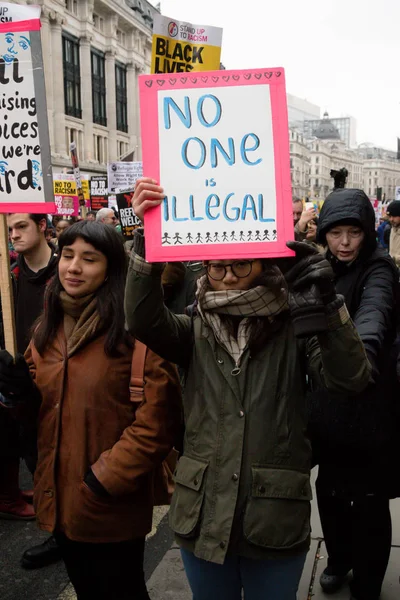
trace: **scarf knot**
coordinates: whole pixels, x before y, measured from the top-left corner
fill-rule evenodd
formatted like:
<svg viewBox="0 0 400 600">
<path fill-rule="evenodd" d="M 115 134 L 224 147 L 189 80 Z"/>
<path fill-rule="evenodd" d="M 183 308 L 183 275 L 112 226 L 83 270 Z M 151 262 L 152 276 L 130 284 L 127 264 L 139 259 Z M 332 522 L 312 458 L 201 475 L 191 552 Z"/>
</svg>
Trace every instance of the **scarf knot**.
<svg viewBox="0 0 400 600">
<path fill-rule="evenodd" d="M 245 290 L 232 290 L 214 291 L 209 288 L 207 274 L 198 279 L 196 296 L 198 303 L 198 311 L 203 321 L 211 327 L 217 341 L 232 357 L 238 369 L 244 353 L 248 346 L 250 334 L 249 326 L 252 318 L 266 317 L 272 320 L 275 316 L 288 309 L 288 293 L 286 288 L 281 288 L 279 295 L 264 286 L 259 286 Z M 234 317 L 242 317 L 238 328 L 237 337 L 235 337 L 225 321 L 219 315 L 228 315 Z"/>
<path fill-rule="evenodd" d="M 70 296 L 63 290 L 60 294 L 60 301 L 64 314 L 64 330 L 67 341 L 67 353 L 68 357 L 74 354 L 81 348 L 95 338 L 101 327 L 100 317 L 98 313 L 96 296 L 93 294 L 80 298 L 74 298 Z"/>
</svg>

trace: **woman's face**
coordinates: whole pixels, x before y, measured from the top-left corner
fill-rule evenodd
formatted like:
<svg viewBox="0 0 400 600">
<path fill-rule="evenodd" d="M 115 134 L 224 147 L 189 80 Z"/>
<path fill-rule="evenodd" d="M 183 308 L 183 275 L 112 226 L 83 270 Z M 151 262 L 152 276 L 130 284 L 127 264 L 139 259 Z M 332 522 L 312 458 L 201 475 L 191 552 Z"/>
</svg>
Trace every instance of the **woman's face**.
<svg viewBox="0 0 400 600">
<path fill-rule="evenodd" d="M 357 226 L 339 225 L 330 229 L 326 235 L 326 237 L 329 249 L 333 255 L 339 260 L 345 262 L 351 262 L 357 258 L 360 252 L 365 235 L 361 228 Z"/>
<path fill-rule="evenodd" d="M 105 281 L 107 274 L 107 260 L 106 256 L 81 238 L 78 238 L 72 245 L 63 247 L 59 263 L 59 277 L 61 284 L 69 296 L 79 298 L 95 293 Z"/>
<path fill-rule="evenodd" d="M 308 224 L 308 229 L 306 235 L 306 239 L 309 241 L 314 241 L 316 240 L 317 230 L 317 225 L 315 221 L 310 221 Z"/>
<path fill-rule="evenodd" d="M 254 260 L 239 260 L 210 260 L 206 265 L 209 283 L 213 290 L 217 291 L 232 290 L 247 290 L 253 287 L 253 282 L 262 274 L 263 270 L 262 262 L 258 259 Z"/>
<path fill-rule="evenodd" d="M 56 226 L 56 235 L 57 239 L 59 239 L 64 230 L 68 228 L 70 225 L 70 223 L 69 222 L 65 220 L 62 220 L 58 222 Z"/>
</svg>

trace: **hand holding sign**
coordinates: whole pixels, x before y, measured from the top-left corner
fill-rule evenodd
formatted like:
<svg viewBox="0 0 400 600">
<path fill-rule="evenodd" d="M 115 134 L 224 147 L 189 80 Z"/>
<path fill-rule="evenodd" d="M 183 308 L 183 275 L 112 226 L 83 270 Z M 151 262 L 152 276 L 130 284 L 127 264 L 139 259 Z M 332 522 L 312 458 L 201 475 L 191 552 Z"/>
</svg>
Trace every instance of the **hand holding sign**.
<svg viewBox="0 0 400 600">
<path fill-rule="evenodd" d="M 156 180 L 149 178 L 142 178 L 137 181 L 132 202 L 132 207 L 135 214 L 142 223 L 144 223 L 144 215 L 146 211 L 161 204 L 164 198 L 164 193 L 163 188 L 158 185 Z"/>
</svg>

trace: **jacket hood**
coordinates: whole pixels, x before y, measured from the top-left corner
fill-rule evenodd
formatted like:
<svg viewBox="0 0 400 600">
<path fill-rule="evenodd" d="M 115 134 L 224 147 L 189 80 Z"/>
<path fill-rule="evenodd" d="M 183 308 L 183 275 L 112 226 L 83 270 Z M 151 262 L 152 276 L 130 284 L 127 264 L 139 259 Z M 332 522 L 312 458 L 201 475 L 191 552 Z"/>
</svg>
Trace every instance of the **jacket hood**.
<svg viewBox="0 0 400 600">
<path fill-rule="evenodd" d="M 327 197 L 321 210 L 317 232 L 317 243 L 326 245 L 326 234 L 333 226 L 344 223 L 357 224 L 364 231 L 365 237 L 363 245 L 363 251 L 369 255 L 374 251 L 377 245 L 376 239 L 375 222 L 375 213 L 371 203 L 364 191 L 357 189 L 347 189 L 346 188 L 336 190 Z"/>
<path fill-rule="evenodd" d="M 48 265 L 36 273 L 33 273 L 27 266 L 24 259 L 23 255 L 19 255 L 17 259 L 17 264 L 19 268 L 20 272 L 29 282 L 39 286 L 45 284 L 54 274 L 56 270 L 56 266 L 58 261 L 56 254 L 52 254 L 50 259 Z"/>
</svg>

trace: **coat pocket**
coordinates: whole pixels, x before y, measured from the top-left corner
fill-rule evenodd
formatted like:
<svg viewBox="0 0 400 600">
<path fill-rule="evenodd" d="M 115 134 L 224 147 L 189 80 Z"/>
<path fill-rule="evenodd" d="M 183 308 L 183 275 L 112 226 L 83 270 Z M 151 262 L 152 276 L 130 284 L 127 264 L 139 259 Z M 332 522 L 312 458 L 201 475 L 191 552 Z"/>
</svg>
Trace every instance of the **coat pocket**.
<svg viewBox="0 0 400 600">
<path fill-rule="evenodd" d="M 172 529 L 176 534 L 183 537 L 192 538 L 196 536 L 202 506 L 204 497 L 204 476 L 209 463 L 186 456 L 182 456 L 179 461 L 175 473 L 175 481 L 176 487 L 172 498 L 169 516 L 169 522 Z"/>
<path fill-rule="evenodd" d="M 294 548 L 307 540 L 310 534 L 310 502 L 312 495 L 309 475 L 297 471 L 285 469 L 261 467 L 252 467 L 252 485 L 250 497 L 246 507 L 243 525 L 245 538 L 252 544 L 269 549 L 287 549 Z"/>
</svg>

